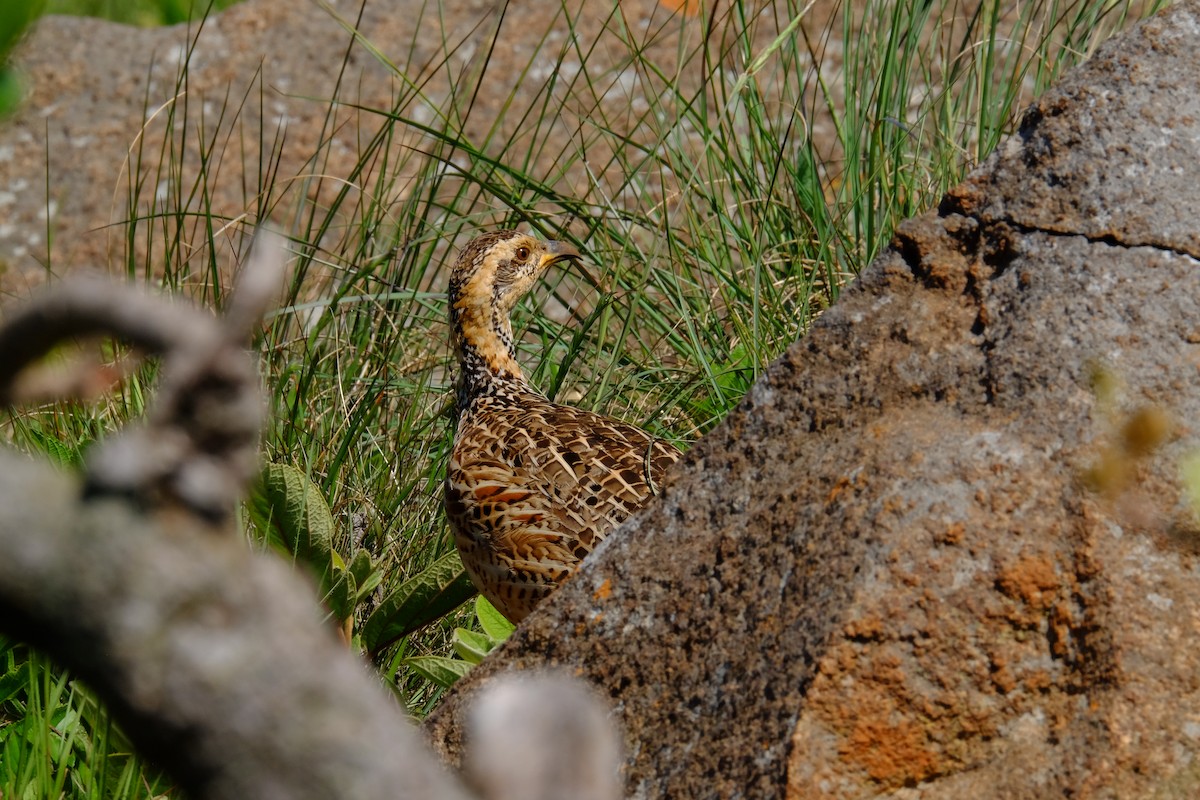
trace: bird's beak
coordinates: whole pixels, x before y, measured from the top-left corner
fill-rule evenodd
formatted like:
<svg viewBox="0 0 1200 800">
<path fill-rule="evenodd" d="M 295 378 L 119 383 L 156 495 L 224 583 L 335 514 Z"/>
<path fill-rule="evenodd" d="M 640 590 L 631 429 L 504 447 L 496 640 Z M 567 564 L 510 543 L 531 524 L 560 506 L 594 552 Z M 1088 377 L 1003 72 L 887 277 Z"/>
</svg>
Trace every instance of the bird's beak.
<svg viewBox="0 0 1200 800">
<path fill-rule="evenodd" d="M 543 258 L 543 265 L 547 267 L 555 263 L 566 260 L 577 260 L 581 259 L 581 255 L 577 249 L 572 245 L 566 242 L 553 240 L 545 241 L 546 254 Z"/>
<path fill-rule="evenodd" d="M 551 240 L 545 242 L 546 254 L 542 260 L 543 269 L 561 261 L 573 261 L 575 270 L 582 274 L 594 287 L 600 288 L 600 285 L 588 270 L 582 266 L 582 255 L 574 246 L 566 242 Z"/>
</svg>

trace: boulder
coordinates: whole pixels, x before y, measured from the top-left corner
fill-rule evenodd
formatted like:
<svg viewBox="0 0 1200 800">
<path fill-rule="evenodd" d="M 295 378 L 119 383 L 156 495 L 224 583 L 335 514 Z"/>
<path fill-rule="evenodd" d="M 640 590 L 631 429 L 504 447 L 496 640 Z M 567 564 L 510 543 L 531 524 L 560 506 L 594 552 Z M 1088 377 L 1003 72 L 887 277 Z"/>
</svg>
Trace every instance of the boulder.
<svg viewBox="0 0 1200 800">
<path fill-rule="evenodd" d="M 460 760 L 464 711 L 477 691 L 509 671 L 551 666 L 573 670 L 609 696 L 627 745 L 627 793 L 632 798 L 827 797 L 1194 797 L 1200 795 L 1200 561 L 1200 526 L 1180 469 L 1200 448 L 1193 420 L 1200 419 L 1200 95 L 1200 3 L 1188 0 L 1107 44 L 1026 112 L 1018 130 L 934 211 L 901 226 L 891 246 L 763 377 L 722 425 L 687 453 L 662 496 L 608 539 L 576 575 L 456 688 L 425 725 L 427 735 L 450 763 Z"/>
</svg>

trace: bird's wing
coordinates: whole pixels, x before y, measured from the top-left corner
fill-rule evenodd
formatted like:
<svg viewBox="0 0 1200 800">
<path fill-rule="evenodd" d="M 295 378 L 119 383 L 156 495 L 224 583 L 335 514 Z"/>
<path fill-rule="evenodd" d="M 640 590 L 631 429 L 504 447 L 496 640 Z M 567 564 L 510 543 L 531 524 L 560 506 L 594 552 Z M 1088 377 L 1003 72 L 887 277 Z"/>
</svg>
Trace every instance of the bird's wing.
<svg viewBox="0 0 1200 800">
<path fill-rule="evenodd" d="M 639 509 L 661 487 L 667 468 L 680 456 L 677 448 L 633 426 L 580 409 L 556 406 L 544 410 L 534 406 L 525 410 L 521 424 L 534 442 L 528 451 L 532 459 L 532 471 L 538 474 L 546 492 L 554 498 L 562 525 L 580 537 L 580 545 L 589 552 L 596 542 L 589 539 L 589 534 L 598 531 L 603 535 Z"/>
<path fill-rule="evenodd" d="M 580 409 L 543 402 L 523 402 L 519 407 L 481 408 L 472 421 L 472 441 L 457 440 L 449 467 L 448 481 L 452 492 L 469 492 L 468 500 L 481 506 L 471 519 L 461 519 L 463 526 L 503 540 L 496 544 L 529 560 L 571 564 L 583 558 L 613 528 L 642 506 L 661 486 L 667 470 L 681 455 L 674 446 L 626 423 Z"/>
</svg>

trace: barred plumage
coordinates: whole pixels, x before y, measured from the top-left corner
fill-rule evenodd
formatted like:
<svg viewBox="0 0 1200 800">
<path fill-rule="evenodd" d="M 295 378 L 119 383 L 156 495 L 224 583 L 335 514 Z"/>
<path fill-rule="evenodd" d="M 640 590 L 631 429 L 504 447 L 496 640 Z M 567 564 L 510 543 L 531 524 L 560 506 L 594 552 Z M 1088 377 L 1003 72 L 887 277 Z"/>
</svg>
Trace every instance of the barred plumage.
<svg viewBox="0 0 1200 800">
<path fill-rule="evenodd" d="M 516 361 L 509 313 L 549 265 L 580 257 L 568 244 L 541 240 L 516 231 L 500 231 L 479 236 L 464 248 L 451 275 L 449 297 L 452 339 L 459 366 L 457 393 L 458 424 L 445 480 L 445 504 L 450 526 L 466 569 L 482 593 L 510 620 L 517 622 L 564 580 L 610 531 L 640 507 L 653 494 L 680 453 L 674 446 L 629 424 L 587 411 L 550 402 L 531 386 Z"/>
</svg>

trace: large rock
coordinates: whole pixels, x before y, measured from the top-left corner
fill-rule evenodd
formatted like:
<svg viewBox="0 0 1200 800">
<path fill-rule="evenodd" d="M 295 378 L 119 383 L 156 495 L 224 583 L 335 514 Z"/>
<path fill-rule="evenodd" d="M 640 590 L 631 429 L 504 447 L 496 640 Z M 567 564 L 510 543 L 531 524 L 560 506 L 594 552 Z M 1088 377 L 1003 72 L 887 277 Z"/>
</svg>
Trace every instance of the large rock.
<svg viewBox="0 0 1200 800">
<path fill-rule="evenodd" d="M 476 691 L 507 670 L 563 664 L 609 693 L 628 745 L 627 788 L 631 797 L 1200 797 L 1200 568 L 1200 529 L 1180 483 L 1180 462 L 1200 448 L 1193 421 L 1200 418 L 1200 69 L 1200 3 L 1190 0 L 1107 45 L 1031 109 L 1015 134 L 934 212 L 903 225 L 892 246 L 769 371 L 726 422 L 689 452 L 663 497 L 609 539 L 592 560 L 465 681 L 427 723 L 427 733 L 451 762 L 460 755 L 463 711 Z"/>
</svg>

